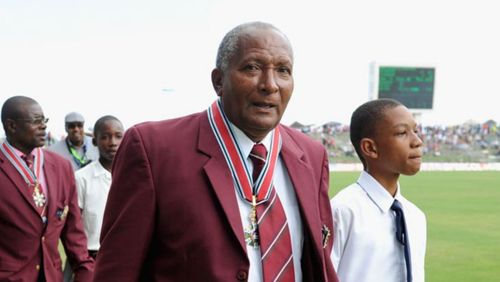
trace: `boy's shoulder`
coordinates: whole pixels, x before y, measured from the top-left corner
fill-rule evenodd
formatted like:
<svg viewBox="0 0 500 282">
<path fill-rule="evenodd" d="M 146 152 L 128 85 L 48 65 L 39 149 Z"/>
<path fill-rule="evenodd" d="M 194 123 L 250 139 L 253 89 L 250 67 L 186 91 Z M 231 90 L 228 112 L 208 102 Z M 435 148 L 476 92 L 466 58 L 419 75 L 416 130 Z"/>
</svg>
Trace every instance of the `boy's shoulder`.
<svg viewBox="0 0 500 282">
<path fill-rule="evenodd" d="M 86 179 L 94 177 L 94 175 L 100 173 L 103 169 L 98 160 L 94 160 L 84 167 L 79 169 L 75 171 L 75 177 L 77 180 L 80 179 Z"/>
<path fill-rule="evenodd" d="M 362 188 L 356 183 L 352 183 L 339 191 L 331 200 L 332 208 L 347 208 L 351 209 L 364 203 L 368 198 L 366 194 Z"/>
<path fill-rule="evenodd" d="M 423 218 L 425 219 L 425 213 L 417 206 L 412 202 L 403 196 L 401 195 L 400 201 L 401 200 L 406 213 L 409 213 L 408 216 L 413 215 L 411 216 Z"/>
</svg>

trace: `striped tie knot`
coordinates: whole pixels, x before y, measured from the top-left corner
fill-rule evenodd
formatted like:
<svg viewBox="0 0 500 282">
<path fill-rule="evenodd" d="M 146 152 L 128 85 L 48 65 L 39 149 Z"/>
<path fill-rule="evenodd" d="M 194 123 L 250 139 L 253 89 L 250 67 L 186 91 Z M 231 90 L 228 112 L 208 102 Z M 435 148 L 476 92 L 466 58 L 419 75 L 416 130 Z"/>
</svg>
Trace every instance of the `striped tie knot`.
<svg viewBox="0 0 500 282">
<path fill-rule="evenodd" d="M 254 184 L 260 174 L 266 162 L 267 155 L 267 151 L 264 145 L 259 143 L 260 144 L 255 144 L 249 156 L 253 164 L 253 169 L 252 178 L 254 182 Z"/>
</svg>

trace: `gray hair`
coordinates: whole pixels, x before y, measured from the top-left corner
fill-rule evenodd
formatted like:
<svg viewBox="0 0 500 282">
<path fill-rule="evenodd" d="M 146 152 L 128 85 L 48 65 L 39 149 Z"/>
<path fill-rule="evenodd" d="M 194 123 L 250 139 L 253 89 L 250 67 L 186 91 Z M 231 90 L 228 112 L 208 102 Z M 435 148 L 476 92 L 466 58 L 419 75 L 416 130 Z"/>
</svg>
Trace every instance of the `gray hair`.
<svg viewBox="0 0 500 282">
<path fill-rule="evenodd" d="M 250 22 L 239 25 L 234 28 L 227 33 L 222 40 L 219 46 L 217 55 L 216 60 L 216 68 L 222 71 L 226 70 L 229 64 L 229 61 L 238 49 L 238 40 L 242 34 L 244 34 L 247 30 L 252 28 L 259 29 L 271 29 L 276 31 L 281 34 L 289 41 L 285 34 L 273 25 L 268 23 L 256 21 L 257 22 Z"/>
</svg>

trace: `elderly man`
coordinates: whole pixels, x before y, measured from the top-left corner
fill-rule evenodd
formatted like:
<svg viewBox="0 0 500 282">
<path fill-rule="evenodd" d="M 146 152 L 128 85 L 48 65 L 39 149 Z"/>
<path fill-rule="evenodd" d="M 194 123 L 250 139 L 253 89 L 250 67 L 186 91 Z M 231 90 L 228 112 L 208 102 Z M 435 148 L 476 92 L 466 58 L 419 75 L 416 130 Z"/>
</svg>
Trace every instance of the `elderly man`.
<svg viewBox="0 0 500 282">
<path fill-rule="evenodd" d="M 337 281 L 330 257 L 332 242 L 330 235 L 333 226 L 328 195 L 328 159 L 323 146 L 297 131 L 279 123 L 293 91 L 293 54 L 289 40 L 281 31 L 267 23 L 255 22 L 238 26 L 227 34 L 220 45 L 215 68 L 212 72 L 212 82 L 219 99 L 212 104 L 207 111 L 172 120 L 144 123 L 133 127 L 127 131 L 116 156 L 112 171 L 113 180 L 106 208 L 101 236 L 101 246 L 97 260 L 95 281 L 278 281 Z"/>
</svg>

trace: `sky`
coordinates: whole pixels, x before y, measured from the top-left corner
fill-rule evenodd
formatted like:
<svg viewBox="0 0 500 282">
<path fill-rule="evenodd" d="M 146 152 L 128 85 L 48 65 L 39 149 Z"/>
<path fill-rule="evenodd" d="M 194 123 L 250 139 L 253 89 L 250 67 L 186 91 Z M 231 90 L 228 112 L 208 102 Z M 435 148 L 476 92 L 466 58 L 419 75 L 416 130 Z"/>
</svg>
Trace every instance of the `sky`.
<svg viewBox="0 0 500 282">
<path fill-rule="evenodd" d="M 500 24 L 495 1 L 383 0 L 322 1 L 220 0 L 142 0 L 79 0 L 0 0 L 0 104 L 13 95 L 28 96 L 38 100 L 49 120 L 48 128 L 58 136 L 64 134 L 64 115 L 75 110 L 85 116 L 87 129 L 101 116 L 111 114 L 121 119 L 126 128 L 143 121 L 173 118 L 204 110 L 217 98 L 210 81 L 218 45 L 225 33 L 238 24 L 256 20 L 270 22 L 287 34 L 293 46 L 295 59 L 294 71 L 295 91 L 281 122 L 288 125 L 294 122 L 319 125 L 330 120 L 348 124 L 353 110 L 369 99 L 370 65 L 426 66 L 436 68 L 434 109 L 420 113 L 419 120 L 423 125 L 453 125 L 471 121 L 483 122 L 491 118 L 500 123 L 499 99 L 500 45 L 498 30 Z"/>
</svg>

